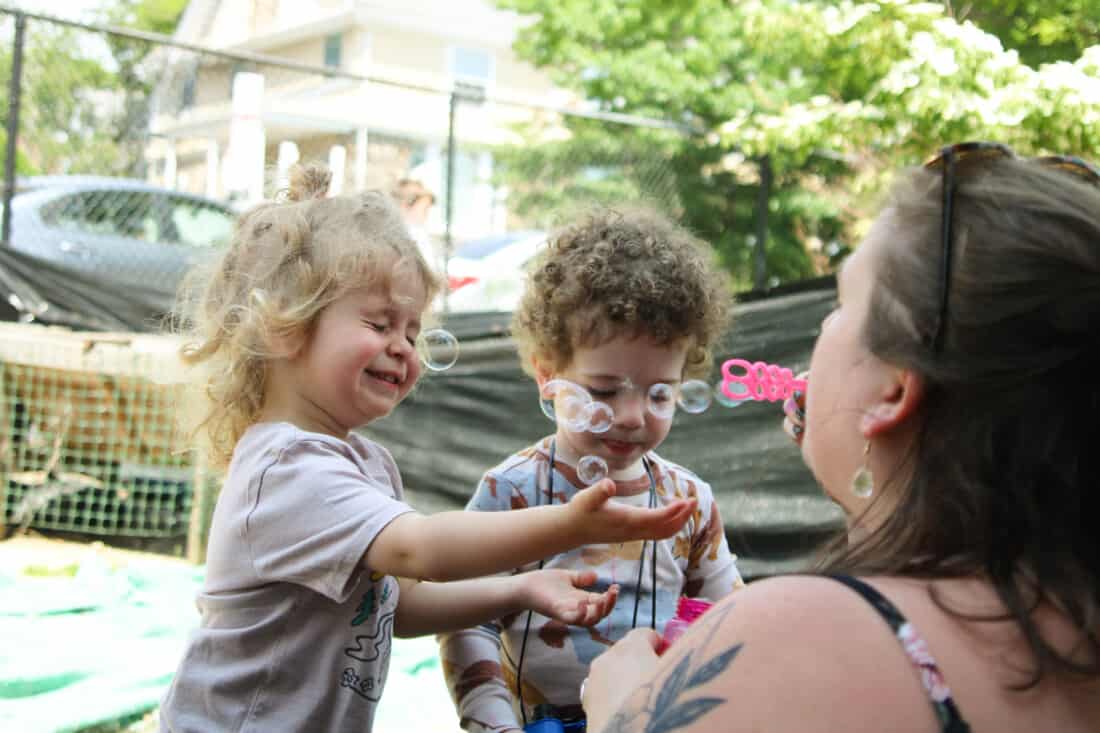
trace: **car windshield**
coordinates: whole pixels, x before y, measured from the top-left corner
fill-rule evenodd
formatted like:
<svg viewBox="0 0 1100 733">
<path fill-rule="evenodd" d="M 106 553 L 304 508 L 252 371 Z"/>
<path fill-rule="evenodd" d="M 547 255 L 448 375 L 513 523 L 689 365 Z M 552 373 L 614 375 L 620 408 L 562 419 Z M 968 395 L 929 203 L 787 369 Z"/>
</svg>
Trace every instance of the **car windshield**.
<svg viewBox="0 0 1100 733">
<path fill-rule="evenodd" d="M 472 240 L 463 244 L 456 250 L 455 255 L 466 259 L 481 259 L 498 251 L 508 245 L 537 234 L 533 231 L 515 231 L 503 234 Z"/>
<path fill-rule="evenodd" d="M 150 191 L 118 189 L 98 189 L 78 192 L 64 196 L 43 207 L 41 214 L 45 223 L 65 230 L 124 237 L 152 242 L 176 244 L 197 248 L 205 248 L 227 244 L 231 235 L 235 219 L 232 213 L 216 206 L 182 196 Z"/>
</svg>

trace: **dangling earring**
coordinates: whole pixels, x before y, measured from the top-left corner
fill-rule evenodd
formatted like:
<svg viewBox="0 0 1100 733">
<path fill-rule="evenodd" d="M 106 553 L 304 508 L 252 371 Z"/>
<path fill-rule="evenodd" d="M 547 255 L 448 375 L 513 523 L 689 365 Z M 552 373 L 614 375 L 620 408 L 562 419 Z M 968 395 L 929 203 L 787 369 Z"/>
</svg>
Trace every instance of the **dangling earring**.
<svg viewBox="0 0 1100 733">
<path fill-rule="evenodd" d="M 857 497 L 862 499 L 866 499 L 872 496 L 874 488 L 874 479 L 869 464 L 869 455 L 871 444 L 869 439 L 865 445 L 863 465 L 857 470 L 852 479 L 850 487 L 853 494 Z"/>
</svg>

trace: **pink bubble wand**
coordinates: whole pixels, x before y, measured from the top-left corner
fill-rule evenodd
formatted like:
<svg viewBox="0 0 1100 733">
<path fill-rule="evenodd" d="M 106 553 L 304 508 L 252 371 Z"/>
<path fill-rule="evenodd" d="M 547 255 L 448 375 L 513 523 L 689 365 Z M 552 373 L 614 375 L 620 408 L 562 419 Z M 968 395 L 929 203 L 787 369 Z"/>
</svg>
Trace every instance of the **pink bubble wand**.
<svg viewBox="0 0 1100 733">
<path fill-rule="evenodd" d="M 669 619 L 666 623 L 663 634 L 656 649 L 656 654 L 661 655 L 668 649 L 670 645 L 686 632 L 687 628 L 714 604 L 704 599 L 681 596 L 678 600 L 676 612 L 673 618 Z"/>
<path fill-rule="evenodd" d="M 754 362 L 734 358 L 724 362 L 721 369 L 722 374 L 721 391 L 729 399 L 733 401 L 755 400 L 760 401 L 781 401 L 789 398 L 797 391 L 805 392 L 807 384 L 806 380 L 796 379 L 791 369 L 760 361 Z M 735 367 L 744 370 L 744 374 L 736 374 L 732 371 Z M 735 391 L 734 385 L 740 386 L 739 390 Z"/>
</svg>

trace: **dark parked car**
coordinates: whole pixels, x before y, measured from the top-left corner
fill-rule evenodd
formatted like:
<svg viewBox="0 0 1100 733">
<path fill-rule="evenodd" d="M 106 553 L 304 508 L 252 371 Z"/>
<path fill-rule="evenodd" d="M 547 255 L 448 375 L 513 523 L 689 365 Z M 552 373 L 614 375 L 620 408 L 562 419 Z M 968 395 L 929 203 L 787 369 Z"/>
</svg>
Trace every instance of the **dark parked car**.
<svg viewBox="0 0 1100 733">
<path fill-rule="evenodd" d="M 174 290 L 186 269 L 207 254 L 228 243 L 237 216 L 232 208 L 221 202 L 152 185 L 135 180 L 90 176 L 44 176 L 19 179 L 12 203 L 11 246 L 34 257 L 95 276 L 106 276 L 113 282 Z"/>
</svg>

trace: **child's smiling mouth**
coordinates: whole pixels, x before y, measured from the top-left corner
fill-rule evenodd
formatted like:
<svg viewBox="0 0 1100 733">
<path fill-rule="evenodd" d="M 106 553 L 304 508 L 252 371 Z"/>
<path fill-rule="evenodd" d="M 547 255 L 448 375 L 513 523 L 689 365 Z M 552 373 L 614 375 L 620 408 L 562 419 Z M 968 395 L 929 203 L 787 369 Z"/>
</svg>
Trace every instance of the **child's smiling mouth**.
<svg viewBox="0 0 1100 733">
<path fill-rule="evenodd" d="M 396 373 L 388 372 L 374 371 L 369 369 L 363 371 L 372 381 L 381 382 L 395 389 L 400 386 L 403 380 Z"/>
<path fill-rule="evenodd" d="M 604 439 L 603 443 L 613 454 L 622 455 L 630 453 L 636 448 L 637 444 L 633 442 L 624 441 L 612 439 Z"/>
</svg>

